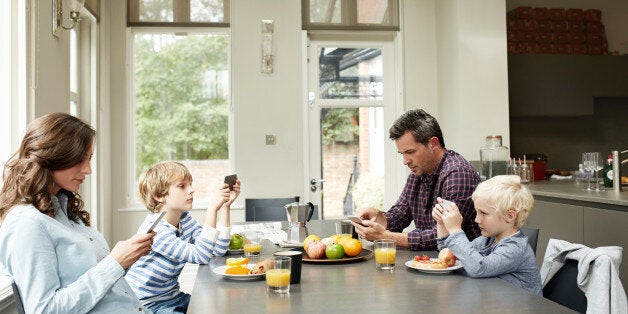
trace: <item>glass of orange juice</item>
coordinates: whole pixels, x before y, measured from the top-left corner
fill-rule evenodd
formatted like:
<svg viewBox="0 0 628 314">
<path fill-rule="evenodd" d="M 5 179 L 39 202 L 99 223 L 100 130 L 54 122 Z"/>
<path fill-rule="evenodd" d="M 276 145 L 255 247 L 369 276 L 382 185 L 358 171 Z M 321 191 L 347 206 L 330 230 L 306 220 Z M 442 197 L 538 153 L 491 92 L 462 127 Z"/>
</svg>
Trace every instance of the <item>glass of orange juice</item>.
<svg viewBox="0 0 628 314">
<path fill-rule="evenodd" d="M 379 240 L 374 240 L 374 251 L 376 267 L 377 270 L 394 270 L 395 266 L 396 252 L 396 244 L 394 240 L 390 239 L 383 239 Z"/>
<path fill-rule="evenodd" d="M 290 288 L 291 260 L 291 258 L 287 256 L 273 256 L 273 263 L 274 265 L 273 269 L 267 269 L 265 276 L 266 276 L 267 290 L 272 293 L 288 293 Z"/>
<path fill-rule="evenodd" d="M 244 237 L 246 238 L 245 242 L 243 246 L 243 250 L 246 257 L 251 258 L 256 258 L 260 255 L 262 248 L 260 241 L 260 236 L 258 232 L 252 231 L 248 231 L 243 233 Z"/>
</svg>

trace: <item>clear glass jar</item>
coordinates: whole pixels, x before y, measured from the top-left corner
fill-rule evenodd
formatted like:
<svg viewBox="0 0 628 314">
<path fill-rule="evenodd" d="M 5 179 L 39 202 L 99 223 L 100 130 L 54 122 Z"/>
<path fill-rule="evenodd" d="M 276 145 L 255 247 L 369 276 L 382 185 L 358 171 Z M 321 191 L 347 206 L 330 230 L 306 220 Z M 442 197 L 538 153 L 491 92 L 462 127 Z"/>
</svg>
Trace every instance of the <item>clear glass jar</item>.
<svg viewBox="0 0 628 314">
<path fill-rule="evenodd" d="M 510 156 L 508 147 L 502 145 L 502 135 L 497 135 L 495 136 L 487 136 L 486 139 L 485 146 L 480 149 L 480 156 L 481 170 L 480 175 L 483 180 L 489 179 L 495 176 L 508 174 L 508 164 Z"/>
</svg>

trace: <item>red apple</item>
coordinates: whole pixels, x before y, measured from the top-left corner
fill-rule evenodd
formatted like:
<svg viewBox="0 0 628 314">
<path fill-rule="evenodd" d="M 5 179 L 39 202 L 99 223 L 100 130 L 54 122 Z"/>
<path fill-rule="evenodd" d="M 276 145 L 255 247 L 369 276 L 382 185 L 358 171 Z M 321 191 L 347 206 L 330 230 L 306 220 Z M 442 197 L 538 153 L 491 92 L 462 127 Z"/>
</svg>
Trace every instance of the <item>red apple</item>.
<svg viewBox="0 0 628 314">
<path fill-rule="evenodd" d="M 439 261 L 443 262 L 444 263 L 449 267 L 454 266 L 456 261 L 456 258 L 452 251 L 448 248 L 443 248 L 439 253 L 438 257 Z"/>
<path fill-rule="evenodd" d="M 309 242 L 306 251 L 307 255 L 312 259 L 321 259 L 326 257 L 326 245 L 322 242 L 318 240 L 314 239 Z"/>
</svg>

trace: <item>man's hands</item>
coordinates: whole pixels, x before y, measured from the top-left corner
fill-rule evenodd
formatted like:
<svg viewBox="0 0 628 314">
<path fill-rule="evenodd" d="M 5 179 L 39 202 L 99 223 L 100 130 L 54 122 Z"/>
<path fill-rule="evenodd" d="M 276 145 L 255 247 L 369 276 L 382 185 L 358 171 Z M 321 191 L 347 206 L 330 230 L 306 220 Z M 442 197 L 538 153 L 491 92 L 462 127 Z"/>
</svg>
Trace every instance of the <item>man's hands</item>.
<svg viewBox="0 0 628 314">
<path fill-rule="evenodd" d="M 355 215 L 363 220 L 361 225 L 352 221 L 352 225 L 353 225 L 356 232 L 360 237 L 372 241 L 378 239 L 385 238 L 389 232 L 386 228 L 387 222 L 385 217 L 381 211 L 377 209 L 373 208 L 361 208 L 356 211 Z"/>
<path fill-rule="evenodd" d="M 128 269 L 131 265 L 141 257 L 149 253 L 151 249 L 155 232 L 152 232 L 147 234 L 139 234 L 135 235 L 129 239 L 116 243 L 110 254 L 124 269 Z"/>
</svg>

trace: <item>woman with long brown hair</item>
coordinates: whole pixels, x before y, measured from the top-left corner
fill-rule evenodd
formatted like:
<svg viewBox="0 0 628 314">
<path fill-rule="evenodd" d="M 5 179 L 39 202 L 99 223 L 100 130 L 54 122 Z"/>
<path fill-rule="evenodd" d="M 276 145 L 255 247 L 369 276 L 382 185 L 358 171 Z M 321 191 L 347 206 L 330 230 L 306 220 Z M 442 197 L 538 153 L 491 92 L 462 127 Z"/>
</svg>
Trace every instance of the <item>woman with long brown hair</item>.
<svg viewBox="0 0 628 314">
<path fill-rule="evenodd" d="M 142 306 L 124 278 L 125 271 L 139 258 L 150 251 L 154 234 L 136 235 L 129 239 L 117 243 L 110 252 L 103 236 L 94 228 L 90 226 L 90 216 L 78 194 L 79 187 L 91 171 L 90 161 L 92 156 L 96 132 L 87 124 L 77 118 L 65 113 L 54 113 L 39 118 L 30 123 L 18 150 L 5 165 L 3 176 L 4 183 L 0 193 L 0 265 L 16 282 L 27 313 L 46 313 L 50 312 L 69 313 L 106 312 L 151 312 Z"/>
</svg>

